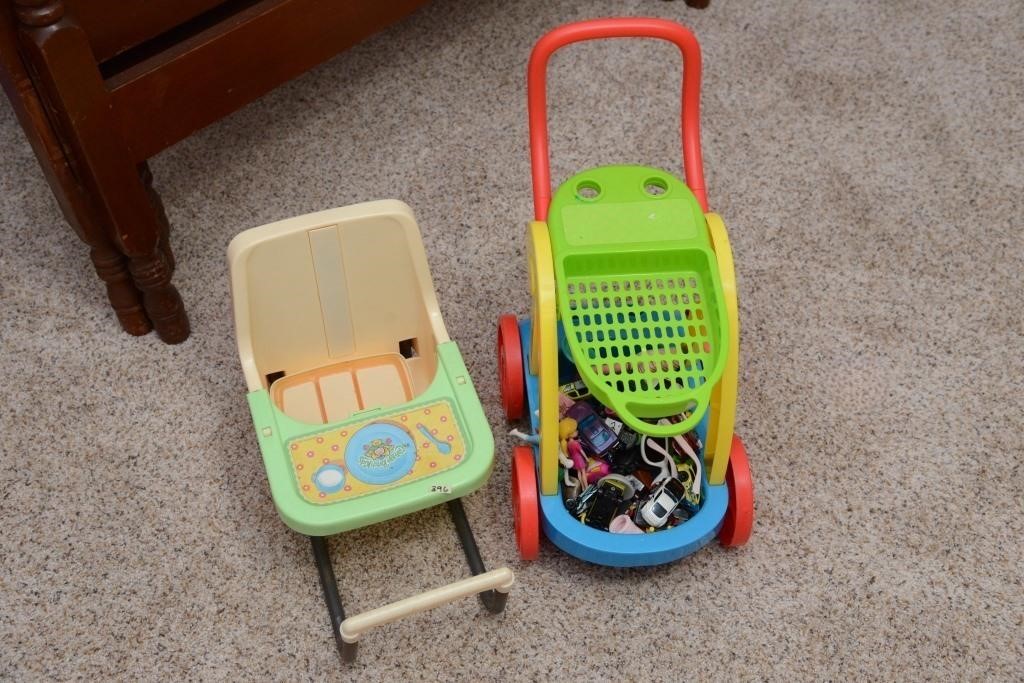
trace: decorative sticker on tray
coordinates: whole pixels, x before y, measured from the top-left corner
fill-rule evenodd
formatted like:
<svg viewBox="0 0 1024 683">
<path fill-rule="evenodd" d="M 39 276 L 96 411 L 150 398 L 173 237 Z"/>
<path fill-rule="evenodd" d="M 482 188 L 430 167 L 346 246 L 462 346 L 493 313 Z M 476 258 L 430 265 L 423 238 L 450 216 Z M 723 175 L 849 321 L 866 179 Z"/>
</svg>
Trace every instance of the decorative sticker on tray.
<svg viewBox="0 0 1024 683">
<path fill-rule="evenodd" d="M 466 455 L 466 444 L 449 401 L 443 401 L 409 410 L 383 415 L 378 414 L 365 420 L 290 441 L 287 447 L 301 496 L 311 503 L 326 504 L 354 498 L 436 474 L 459 465 Z"/>
</svg>

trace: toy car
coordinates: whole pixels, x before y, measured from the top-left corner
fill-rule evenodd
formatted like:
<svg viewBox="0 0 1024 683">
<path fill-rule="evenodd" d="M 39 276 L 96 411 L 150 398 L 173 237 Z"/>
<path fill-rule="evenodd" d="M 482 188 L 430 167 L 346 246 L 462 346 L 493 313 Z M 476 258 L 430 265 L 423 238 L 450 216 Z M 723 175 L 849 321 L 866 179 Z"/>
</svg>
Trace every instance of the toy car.
<svg viewBox="0 0 1024 683">
<path fill-rule="evenodd" d="M 574 401 L 579 401 L 590 396 L 590 390 L 582 380 L 578 380 L 564 384 L 559 387 L 559 391 Z"/>
<path fill-rule="evenodd" d="M 665 524 L 670 516 L 684 499 L 687 491 L 686 487 L 678 479 L 671 477 L 665 480 L 655 491 L 651 497 L 640 507 L 640 515 L 645 522 L 653 527 L 659 528 Z"/>
<path fill-rule="evenodd" d="M 566 417 L 576 420 L 579 437 L 589 455 L 599 457 L 603 455 L 615 446 L 618 441 L 616 434 L 611 430 L 592 407 L 585 402 L 580 402 L 573 405 L 566 413 Z"/>
<path fill-rule="evenodd" d="M 639 442 L 639 435 L 631 429 L 626 427 L 622 422 L 612 417 L 606 417 L 604 420 L 605 424 L 614 432 L 618 440 L 616 450 L 626 450 L 631 448 Z"/>
<path fill-rule="evenodd" d="M 581 521 L 588 526 L 599 529 L 607 530 L 612 519 L 617 515 L 622 504 L 625 500 L 627 489 L 626 484 L 617 480 L 606 478 L 597 484 L 596 493 L 590 501 L 587 508 L 581 517 Z"/>
<path fill-rule="evenodd" d="M 692 460 L 686 459 L 677 465 L 677 476 L 685 491 L 681 504 L 689 514 L 693 514 L 697 512 L 700 507 L 701 499 L 701 492 L 699 486 L 693 486 L 694 481 L 700 476 Z"/>
</svg>

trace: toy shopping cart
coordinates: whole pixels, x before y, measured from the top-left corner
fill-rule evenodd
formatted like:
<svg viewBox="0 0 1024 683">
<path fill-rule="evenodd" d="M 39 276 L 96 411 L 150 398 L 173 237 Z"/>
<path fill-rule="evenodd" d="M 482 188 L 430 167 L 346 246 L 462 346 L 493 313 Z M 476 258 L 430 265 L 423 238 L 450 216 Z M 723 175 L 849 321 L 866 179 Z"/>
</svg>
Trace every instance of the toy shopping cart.
<svg viewBox="0 0 1024 683">
<path fill-rule="evenodd" d="M 488 611 L 502 612 L 514 577 L 508 567 L 486 572 L 459 499 L 487 482 L 493 462 L 493 437 L 456 343 L 449 340 L 438 306 L 419 230 L 410 208 L 398 201 L 379 201 L 315 213 L 251 229 L 237 236 L 228 247 L 238 346 L 248 390 L 248 401 L 275 505 L 286 525 L 310 538 L 337 646 L 344 660 L 352 661 L 361 635 L 370 628 L 468 595 L 479 594 Z M 447 503 L 473 577 L 347 618 L 343 612 L 325 537 L 442 503 Z"/>
<path fill-rule="evenodd" d="M 738 370 L 738 318 L 734 270 L 728 238 L 721 217 L 707 211 L 699 136 L 700 47 L 689 29 L 660 19 L 625 18 L 588 21 L 563 26 L 545 35 L 534 48 L 527 71 L 535 219 L 528 227 L 529 276 L 533 305 L 529 320 L 503 315 L 498 324 L 498 356 L 503 405 L 510 421 L 528 413 L 536 444 L 514 449 L 512 468 L 513 514 L 520 555 L 529 560 L 538 554 L 540 528 L 557 547 L 579 558 L 610 566 L 641 566 L 670 562 L 695 551 L 717 536 L 724 545 L 741 545 L 749 538 L 753 520 L 753 489 L 744 443 L 733 434 Z M 561 47 L 578 41 L 625 37 L 659 38 L 677 44 L 683 55 L 682 130 L 685 183 L 663 170 L 642 166 L 604 166 L 573 175 L 551 194 L 546 112 L 546 69 L 550 56 Z M 564 453 L 560 453 L 560 379 L 567 365 L 578 375 L 577 383 L 616 420 L 644 438 L 666 441 L 694 431 L 703 450 L 694 485 L 701 504 L 683 523 L 651 533 L 614 533 L 585 524 L 566 507 Z M 610 491 L 619 497 L 624 486 L 614 482 Z"/>
</svg>

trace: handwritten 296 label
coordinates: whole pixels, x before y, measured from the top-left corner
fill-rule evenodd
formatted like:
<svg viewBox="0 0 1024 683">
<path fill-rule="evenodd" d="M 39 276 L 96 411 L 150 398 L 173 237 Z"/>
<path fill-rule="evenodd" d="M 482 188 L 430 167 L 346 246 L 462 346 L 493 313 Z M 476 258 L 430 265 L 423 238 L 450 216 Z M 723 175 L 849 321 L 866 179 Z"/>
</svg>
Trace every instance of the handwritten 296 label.
<svg viewBox="0 0 1024 683">
<path fill-rule="evenodd" d="M 442 493 L 447 494 L 451 493 L 451 487 L 447 485 L 435 485 L 437 484 L 431 486 L 430 493 Z"/>
</svg>

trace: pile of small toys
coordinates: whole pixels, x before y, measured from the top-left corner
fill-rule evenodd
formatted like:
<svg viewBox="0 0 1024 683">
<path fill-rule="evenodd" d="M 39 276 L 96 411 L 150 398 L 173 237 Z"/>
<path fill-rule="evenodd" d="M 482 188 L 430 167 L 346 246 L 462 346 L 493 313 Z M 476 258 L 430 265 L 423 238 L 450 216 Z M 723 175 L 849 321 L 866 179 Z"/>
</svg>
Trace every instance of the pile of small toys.
<svg viewBox="0 0 1024 683">
<path fill-rule="evenodd" d="M 559 423 L 560 459 L 563 470 L 563 498 L 569 512 L 587 526 L 616 533 L 648 533 L 670 528 L 686 521 L 700 509 L 701 497 L 703 445 L 695 432 L 667 439 L 654 438 L 637 433 L 617 419 L 614 412 L 597 402 L 580 379 L 559 386 Z"/>
</svg>

